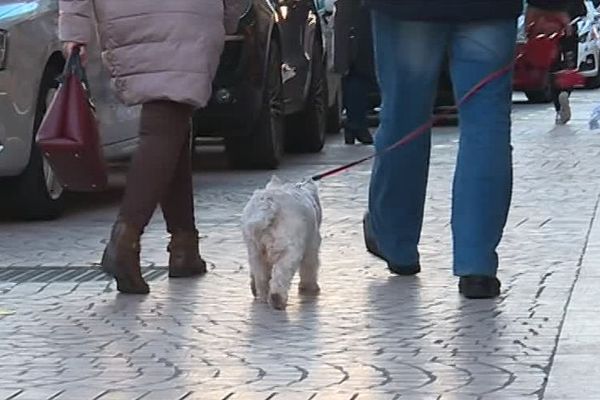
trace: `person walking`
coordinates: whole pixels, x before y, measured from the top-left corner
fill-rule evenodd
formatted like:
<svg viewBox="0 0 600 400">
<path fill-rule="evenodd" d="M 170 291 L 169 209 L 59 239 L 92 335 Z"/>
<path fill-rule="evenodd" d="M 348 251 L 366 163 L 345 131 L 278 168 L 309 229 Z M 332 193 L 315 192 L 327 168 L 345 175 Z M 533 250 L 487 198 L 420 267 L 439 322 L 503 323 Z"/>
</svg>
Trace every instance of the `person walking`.
<svg viewBox="0 0 600 400">
<path fill-rule="evenodd" d="M 554 66 L 552 71 L 559 71 L 565 69 L 569 69 L 574 70 L 578 69 L 578 55 L 579 39 L 577 23 L 571 23 L 571 29 L 567 31 L 565 37 L 560 40 L 560 58 Z M 570 101 L 571 90 L 567 90 L 557 85 L 553 79 L 552 86 L 552 97 L 556 113 L 555 121 L 557 125 L 564 125 L 568 123 L 572 116 Z M 568 2 L 566 10 L 569 16 L 572 21 L 585 16 L 587 14 L 587 10 L 583 0 L 573 0 Z"/>
<path fill-rule="evenodd" d="M 142 276 L 140 266 L 140 237 L 160 203 L 171 239 L 169 246 L 169 277 L 187 277 L 204 274 L 207 267 L 199 252 L 198 235 L 195 224 L 190 151 L 191 118 L 194 108 L 206 106 L 211 94 L 211 87 L 224 45 L 226 30 L 235 31 L 245 0 L 173 0 L 158 2 L 148 2 L 113 0 L 60 0 L 59 35 L 68 57 L 77 46 L 84 62 L 88 46 L 94 38 L 92 27 L 96 25 L 105 63 L 118 97 L 125 105 L 142 105 L 139 130 L 140 142 L 129 171 L 126 190 L 118 216 L 102 258 L 102 268 L 116 279 L 118 290 L 123 293 L 140 294 L 149 293 L 149 288 Z"/>
<path fill-rule="evenodd" d="M 336 4 L 335 25 L 335 37 L 334 70 L 343 76 L 342 80 L 343 102 L 347 117 L 344 129 L 345 137 L 345 143 L 350 145 L 358 141 L 363 144 L 373 144 L 373 138 L 369 131 L 368 114 L 370 106 L 369 101 L 370 92 L 376 87 L 376 82 L 374 69 L 372 33 L 370 14 L 360 1 L 354 0 L 337 0 Z"/>
<path fill-rule="evenodd" d="M 380 126 L 375 138 L 376 151 L 381 151 L 430 120 L 436 94 L 437 82 L 444 57 L 448 52 L 455 96 L 459 99 L 484 78 L 510 65 L 514 59 L 517 33 L 516 20 L 523 10 L 523 0 L 365 0 L 372 10 L 376 65 L 383 101 Z M 512 76 L 508 72 L 490 82 L 471 99 L 460 107 L 459 116 L 461 135 L 453 192 L 452 226 L 454 249 L 454 274 L 459 277 L 459 290 L 466 298 L 490 298 L 499 295 L 501 283 L 497 278 L 498 260 L 497 249 L 507 220 L 512 188 L 511 128 Z M 365 244 L 370 252 L 386 261 L 391 272 L 400 275 L 412 275 L 421 271 L 418 247 L 422 226 L 430 159 L 431 137 L 429 133 L 403 147 L 382 155 L 375 160 L 370 184 L 369 210 L 364 219 Z M 570 19 L 564 11 L 566 0 L 528 0 L 527 26 L 533 26 L 530 34 L 551 33 L 565 29 Z"/>
</svg>

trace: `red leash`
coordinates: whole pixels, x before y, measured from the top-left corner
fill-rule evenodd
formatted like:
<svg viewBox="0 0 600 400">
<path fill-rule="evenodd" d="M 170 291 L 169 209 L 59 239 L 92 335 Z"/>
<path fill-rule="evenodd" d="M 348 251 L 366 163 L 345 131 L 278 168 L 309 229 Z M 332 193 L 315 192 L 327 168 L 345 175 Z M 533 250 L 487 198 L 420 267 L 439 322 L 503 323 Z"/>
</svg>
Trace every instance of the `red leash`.
<svg viewBox="0 0 600 400">
<path fill-rule="evenodd" d="M 455 111 L 474 96 L 489 83 L 501 77 L 512 70 L 514 63 L 512 63 L 495 72 L 487 76 L 473 87 L 460 99 L 456 105 L 444 111 L 442 115 L 433 116 L 430 120 L 385 149 L 363 158 L 327 171 L 316 175 L 312 177 L 312 181 L 319 181 L 325 178 L 332 176 L 380 156 L 397 148 L 405 145 L 415 140 L 427 132 L 439 121 L 444 119 L 443 115 L 451 111 Z"/>
</svg>

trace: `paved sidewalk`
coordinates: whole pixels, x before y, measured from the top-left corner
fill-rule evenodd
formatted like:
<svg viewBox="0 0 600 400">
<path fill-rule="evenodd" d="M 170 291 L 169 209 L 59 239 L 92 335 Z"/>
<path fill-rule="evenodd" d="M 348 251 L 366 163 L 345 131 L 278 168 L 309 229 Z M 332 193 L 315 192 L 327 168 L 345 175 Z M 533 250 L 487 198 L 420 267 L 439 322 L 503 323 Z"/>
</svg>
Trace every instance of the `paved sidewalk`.
<svg viewBox="0 0 600 400">
<path fill-rule="evenodd" d="M 365 207 L 369 168 L 363 167 L 322 183 L 322 199 L 325 211 L 321 285 L 324 292 L 317 298 L 302 298 L 293 293 L 288 312 L 276 312 L 251 300 L 243 245 L 237 222 L 242 208 L 253 189 L 267 181 L 269 173 L 213 169 L 196 174 L 197 202 L 204 254 L 212 263 L 210 275 L 198 280 L 168 281 L 164 275 L 166 236 L 160 217 L 151 226 L 144 241 L 144 263 L 152 279 L 150 297 L 121 296 L 95 269 L 118 202 L 118 191 L 95 198 L 79 195 L 70 200 L 71 210 L 61 221 L 42 223 L 0 222 L 0 399 L 207 399 L 347 400 L 354 399 L 600 399 L 600 370 L 597 363 L 600 321 L 597 317 L 600 277 L 595 264 L 600 258 L 600 225 L 596 216 L 600 190 L 600 132 L 589 132 L 585 124 L 598 93 L 578 92 L 574 94 L 575 121 L 567 127 L 554 128 L 551 106 L 516 105 L 514 142 L 516 167 L 514 203 L 501 252 L 502 296 L 497 300 L 467 301 L 457 295 L 456 280 L 451 274 L 449 211 L 450 188 L 456 150 L 456 128 L 439 129 L 434 136 L 433 160 L 422 249 L 424 270 L 417 278 L 390 277 L 383 264 L 364 252 L 360 222 Z M 279 175 L 294 180 L 367 153 L 371 149 L 330 144 L 323 155 L 291 158 Z"/>
</svg>

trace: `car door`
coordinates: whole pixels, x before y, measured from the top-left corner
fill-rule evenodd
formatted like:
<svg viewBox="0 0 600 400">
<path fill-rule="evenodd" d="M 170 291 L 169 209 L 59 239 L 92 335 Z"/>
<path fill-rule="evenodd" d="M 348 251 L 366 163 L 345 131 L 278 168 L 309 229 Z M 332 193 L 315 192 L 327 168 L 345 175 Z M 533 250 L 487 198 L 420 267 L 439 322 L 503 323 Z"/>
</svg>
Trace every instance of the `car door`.
<svg viewBox="0 0 600 400">
<path fill-rule="evenodd" d="M 309 69 L 309 56 L 305 52 L 305 38 L 307 22 L 311 9 L 310 2 L 314 0 L 272 0 L 278 11 L 280 18 L 278 22 L 280 30 L 282 46 L 282 73 L 284 84 L 284 94 L 286 106 L 286 113 L 294 112 L 302 109 L 304 101 L 304 95 Z"/>
</svg>

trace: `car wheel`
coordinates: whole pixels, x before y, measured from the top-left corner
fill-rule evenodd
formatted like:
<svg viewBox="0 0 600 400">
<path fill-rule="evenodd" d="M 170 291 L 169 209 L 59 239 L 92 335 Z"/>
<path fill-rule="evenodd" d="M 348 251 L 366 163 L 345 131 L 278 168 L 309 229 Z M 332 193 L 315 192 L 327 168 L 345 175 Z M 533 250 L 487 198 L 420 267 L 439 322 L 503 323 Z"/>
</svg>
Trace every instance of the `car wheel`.
<svg viewBox="0 0 600 400">
<path fill-rule="evenodd" d="M 22 218 L 32 220 L 48 220 L 56 218 L 61 214 L 64 208 L 64 189 L 51 167 L 42 154 L 35 141 L 35 136 L 49 105 L 58 89 L 58 78 L 60 71 L 56 68 L 50 67 L 43 78 L 40 88 L 34 123 L 34 139 L 31 150 L 29 163 L 23 173 L 15 179 L 14 186 L 11 190 L 14 204 L 18 214 Z"/>
<path fill-rule="evenodd" d="M 552 78 L 548 75 L 545 86 L 539 90 L 535 90 L 525 91 L 525 94 L 528 100 L 532 103 L 542 104 L 545 103 L 550 103 L 552 100 L 552 88 L 550 79 Z"/>
<path fill-rule="evenodd" d="M 283 83 L 281 71 L 282 59 L 279 43 L 272 39 L 268 59 L 267 74 L 265 78 L 265 87 L 263 93 L 263 100 L 261 112 L 253 129 L 247 136 L 226 138 L 226 149 L 230 159 L 234 166 L 241 168 L 274 169 L 278 167 L 284 154 L 284 133 L 285 129 L 284 118 Z"/>
<path fill-rule="evenodd" d="M 289 117 L 287 121 L 286 138 L 286 145 L 289 150 L 295 152 L 305 152 L 316 153 L 322 150 L 324 146 L 327 124 L 328 96 L 326 75 L 327 71 L 322 46 L 320 41 L 316 40 L 314 44 L 312 59 L 312 71 L 310 84 L 306 104 L 304 110 Z"/>
<path fill-rule="evenodd" d="M 334 134 L 339 133 L 342 127 L 342 119 L 343 109 L 342 94 L 341 90 L 338 90 L 335 97 L 335 101 L 333 105 L 329 109 L 327 115 L 326 129 L 328 133 Z"/>
</svg>

